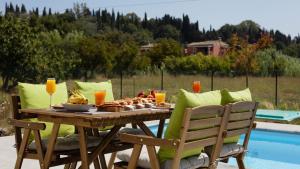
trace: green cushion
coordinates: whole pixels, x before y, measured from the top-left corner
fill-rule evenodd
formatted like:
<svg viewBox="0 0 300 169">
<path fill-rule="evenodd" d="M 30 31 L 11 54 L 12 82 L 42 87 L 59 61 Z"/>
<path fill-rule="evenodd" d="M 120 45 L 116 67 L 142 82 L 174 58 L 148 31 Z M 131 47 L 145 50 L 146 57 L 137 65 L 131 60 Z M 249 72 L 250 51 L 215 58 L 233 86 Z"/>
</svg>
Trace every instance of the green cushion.
<svg viewBox="0 0 300 169">
<path fill-rule="evenodd" d="M 176 139 L 180 138 L 180 130 L 185 109 L 187 108 L 191 108 L 200 106 L 215 105 L 221 105 L 221 95 L 220 90 L 203 93 L 194 93 L 188 92 L 182 89 L 181 89 L 178 94 L 175 108 L 170 118 L 170 120 L 167 128 L 164 135 L 166 139 Z M 176 153 L 174 149 L 166 148 L 160 148 L 159 152 L 158 153 L 160 161 L 166 161 L 164 160 L 170 159 L 174 157 Z M 181 158 L 183 158 L 199 154 L 204 149 L 201 147 L 196 147 L 195 149 L 187 151 L 184 151 Z"/>
<path fill-rule="evenodd" d="M 234 92 L 230 92 L 226 89 L 224 89 L 221 91 L 222 97 L 222 105 L 227 105 L 225 104 L 231 103 L 243 101 L 252 101 L 252 98 L 251 93 L 249 88 L 246 88 L 246 89 L 239 91 Z M 235 136 L 233 137 L 225 138 L 224 141 L 224 143 L 237 143 L 240 137 L 241 136 Z"/>
<path fill-rule="evenodd" d="M 18 89 L 21 101 L 21 107 L 24 108 L 49 108 L 50 101 L 50 97 L 48 93 L 46 92 L 46 88 L 44 84 L 34 84 L 22 83 L 18 83 Z M 59 104 L 67 102 L 68 98 L 67 87 L 65 82 L 56 85 L 56 91 L 52 96 L 52 105 Z"/>
<path fill-rule="evenodd" d="M 49 108 L 50 101 L 50 97 L 48 93 L 46 91 L 46 86 L 42 84 L 34 84 L 22 83 L 18 83 L 18 89 L 21 102 L 21 106 L 23 109 L 30 108 Z M 68 96 L 67 88 L 66 83 L 61 83 L 56 85 L 56 92 L 53 94 L 52 99 L 52 104 L 58 104 L 67 102 Z M 75 129 L 73 125 L 61 125 L 59 132 L 59 136 L 63 137 L 64 136 L 74 133 Z M 41 131 L 40 133 L 42 138 L 47 138 L 51 133 L 53 124 L 48 122 L 42 122 L 46 124 L 46 129 Z M 29 121 L 38 122 L 38 120 L 34 118 Z M 34 140 L 33 139 L 33 135 L 30 136 L 30 141 Z"/>
<path fill-rule="evenodd" d="M 227 105 L 225 104 L 231 103 L 243 101 L 252 101 L 252 98 L 251 93 L 249 88 L 246 88 L 246 89 L 239 91 L 234 92 L 230 92 L 226 89 L 224 89 L 221 91 L 222 97 L 222 105 Z"/>
<path fill-rule="evenodd" d="M 106 94 L 105 99 L 106 102 L 113 101 L 114 101 L 114 98 L 112 88 L 112 84 L 110 80 L 109 80 L 105 82 L 98 82 L 100 83 L 92 82 L 75 82 L 76 87 L 79 91 L 81 93 L 88 99 L 89 104 L 95 104 L 95 95 L 94 95 L 96 91 L 102 90 L 106 90 Z"/>
</svg>

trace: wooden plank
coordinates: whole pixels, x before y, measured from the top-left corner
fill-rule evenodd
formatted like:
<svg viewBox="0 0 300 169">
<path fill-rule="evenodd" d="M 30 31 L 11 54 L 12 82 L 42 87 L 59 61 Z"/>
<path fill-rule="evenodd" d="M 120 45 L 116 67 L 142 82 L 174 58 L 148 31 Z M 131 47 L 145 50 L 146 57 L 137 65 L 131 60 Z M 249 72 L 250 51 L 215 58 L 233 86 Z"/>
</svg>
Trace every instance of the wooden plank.
<svg viewBox="0 0 300 169">
<path fill-rule="evenodd" d="M 171 140 L 157 138 L 149 136 L 141 135 L 124 134 L 120 134 L 119 137 L 122 142 L 126 142 L 128 143 L 144 145 L 153 146 L 158 146 L 172 148 L 177 148 L 179 143 L 179 140 Z"/>
<path fill-rule="evenodd" d="M 115 152 L 111 153 L 111 155 L 107 168 L 109 169 L 113 169 L 113 167 L 116 157 L 117 154 L 118 153 Z"/>
<path fill-rule="evenodd" d="M 43 168 L 44 166 L 44 161 L 43 161 L 44 159 L 42 146 L 40 132 L 39 130 L 33 130 L 34 134 L 35 144 L 36 146 L 37 156 L 40 164 L 40 168 Z"/>
<path fill-rule="evenodd" d="M 255 107 L 256 103 L 255 102 L 243 101 L 245 102 L 240 102 L 232 104 L 231 108 L 231 112 L 240 112 L 249 111 L 253 111 Z"/>
<path fill-rule="evenodd" d="M 195 141 L 184 143 L 184 146 L 183 151 L 193 149 L 196 147 L 203 147 L 213 145 L 217 143 L 217 137 L 211 137 L 213 138 L 209 138 Z"/>
<path fill-rule="evenodd" d="M 212 127 L 214 128 L 204 129 L 194 131 L 190 131 L 186 133 L 186 140 L 188 141 L 198 139 L 210 137 L 215 136 L 217 136 L 219 133 L 220 128 L 218 127 Z"/>
<path fill-rule="evenodd" d="M 151 167 L 153 169 L 158 169 L 160 168 L 159 161 L 157 157 L 156 151 L 154 146 L 146 146 L 146 148 L 147 148 L 150 161 Z"/>
<path fill-rule="evenodd" d="M 223 106 L 215 105 L 211 105 L 213 106 L 197 107 L 192 109 L 191 118 L 192 119 L 198 119 L 210 117 L 217 116 L 222 116 L 222 115 L 224 108 Z"/>
<path fill-rule="evenodd" d="M 23 162 L 24 154 L 28 141 L 31 130 L 30 129 L 26 129 L 24 130 L 24 134 L 19 150 L 17 154 L 17 159 L 15 165 L 15 169 L 21 169 L 22 164 Z"/>
<path fill-rule="evenodd" d="M 222 124 L 221 123 L 222 118 L 220 117 L 216 117 L 218 118 L 212 118 L 197 120 L 190 121 L 189 127 L 188 128 L 189 130 L 202 128 L 211 127 L 218 125 Z"/>
<path fill-rule="evenodd" d="M 146 134 L 146 135 L 150 136 L 155 137 L 155 136 L 151 130 L 141 121 L 142 122 L 138 122 L 137 124 Z"/>
<path fill-rule="evenodd" d="M 159 124 L 157 134 L 157 138 L 162 138 L 164 126 L 165 124 L 165 119 L 161 119 L 159 122 Z"/>
<path fill-rule="evenodd" d="M 230 137 L 239 135 L 244 134 L 248 132 L 249 128 L 245 128 L 236 130 L 227 131 L 226 137 Z"/>
<path fill-rule="evenodd" d="M 138 160 L 141 152 L 142 146 L 142 145 L 135 144 L 133 149 L 131 157 L 128 165 L 128 169 L 136 169 L 137 163 Z"/>
<path fill-rule="evenodd" d="M 87 144 L 86 138 L 86 134 L 83 127 L 78 127 L 79 141 L 80 147 L 81 163 L 82 163 L 81 165 L 81 169 L 89 169 L 88 159 Z"/>
<path fill-rule="evenodd" d="M 228 123 L 227 130 L 237 129 L 244 128 L 250 126 L 251 120 L 242 120 L 244 121 L 230 122 Z"/>
<path fill-rule="evenodd" d="M 235 121 L 242 120 L 251 119 L 253 115 L 253 112 L 251 111 L 247 111 L 249 112 L 236 113 L 232 113 L 231 112 L 229 121 Z"/>
<path fill-rule="evenodd" d="M 45 164 L 44 168 L 47 169 L 48 169 L 50 165 L 52 160 L 52 156 L 54 151 L 54 149 L 56 142 L 57 137 L 60 126 L 60 124 L 54 123 L 53 126 L 51 135 L 48 142 L 47 149 L 44 160 L 44 166 Z"/>
<path fill-rule="evenodd" d="M 44 123 L 33 122 L 21 120 L 12 119 L 8 119 L 8 123 L 14 126 L 24 128 L 35 130 L 44 130 L 46 127 Z"/>
</svg>

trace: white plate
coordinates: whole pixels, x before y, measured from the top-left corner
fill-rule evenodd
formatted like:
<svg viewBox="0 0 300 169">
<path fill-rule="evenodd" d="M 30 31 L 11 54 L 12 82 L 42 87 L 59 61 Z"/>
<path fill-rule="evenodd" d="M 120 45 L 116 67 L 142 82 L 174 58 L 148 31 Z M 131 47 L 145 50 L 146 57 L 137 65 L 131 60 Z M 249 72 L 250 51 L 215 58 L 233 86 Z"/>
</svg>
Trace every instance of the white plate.
<svg viewBox="0 0 300 169">
<path fill-rule="evenodd" d="M 89 109 L 93 106 L 91 105 L 90 105 L 86 104 L 88 105 L 74 104 L 69 104 L 65 103 L 67 104 L 63 104 L 64 108 L 69 111 L 73 111 L 82 112 L 89 111 Z"/>
</svg>

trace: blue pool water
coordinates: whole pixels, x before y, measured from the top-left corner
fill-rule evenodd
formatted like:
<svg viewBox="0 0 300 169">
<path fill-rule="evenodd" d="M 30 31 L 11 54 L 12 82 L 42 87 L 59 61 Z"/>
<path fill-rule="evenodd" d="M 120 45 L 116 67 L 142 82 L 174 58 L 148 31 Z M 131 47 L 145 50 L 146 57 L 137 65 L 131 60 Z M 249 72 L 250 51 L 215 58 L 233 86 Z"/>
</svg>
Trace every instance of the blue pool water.
<svg viewBox="0 0 300 169">
<path fill-rule="evenodd" d="M 277 110 L 276 110 L 258 109 L 256 114 L 256 118 L 263 119 L 272 120 L 276 120 L 291 121 L 295 119 L 300 118 L 300 112 L 296 111 Z"/>
<path fill-rule="evenodd" d="M 245 159 L 246 167 L 250 169 L 300 169 L 300 134 L 294 134 L 279 132 L 275 132 L 260 130 L 254 130 L 251 135 L 248 150 L 249 150 L 247 154 Z M 233 165 L 237 165 L 235 159 L 230 159 L 229 163 Z M 151 126 L 151 130 L 156 133 L 157 129 L 157 126 Z M 239 142 L 242 143 L 243 139 L 243 135 Z"/>
</svg>

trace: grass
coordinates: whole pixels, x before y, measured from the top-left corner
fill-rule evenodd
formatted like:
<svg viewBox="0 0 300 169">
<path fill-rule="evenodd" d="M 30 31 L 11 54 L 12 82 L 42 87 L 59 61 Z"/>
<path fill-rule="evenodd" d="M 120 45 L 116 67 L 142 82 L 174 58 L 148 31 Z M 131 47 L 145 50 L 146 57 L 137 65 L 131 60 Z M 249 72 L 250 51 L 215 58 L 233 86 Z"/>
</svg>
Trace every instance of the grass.
<svg viewBox="0 0 300 169">
<path fill-rule="evenodd" d="M 278 108 L 281 109 L 300 110 L 300 77 L 280 77 L 278 87 Z M 262 108 L 276 108 L 274 105 L 275 99 L 275 79 L 271 77 L 249 77 L 249 87 L 252 92 L 253 99 L 259 101 Z M 201 75 L 197 76 L 193 75 L 182 75 L 178 76 L 164 75 L 164 90 L 166 90 L 169 98 L 173 95 L 176 95 L 176 92 L 181 88 L 188 90 L 191 90 L 191 85 L 194 80 L 200 80 L 202 85 L 202 92 L 210 91 L 211 80 L 210 77 Z M 161 77 L 158 75 L 138 75 L 140 76 L 130 77 L 124 78 L 123 83 L 123 96 L 131 97 L 135 96 L 139 92 L 148 89 L 160 89 Z M 214 90 L 226 88 L 232 91 L 242 90 L 242 89 L 246 88 L 245 77 L 214 77 Z M 116 98 L 120 97 L 120 78 L 113 78 L 112 81 L 114 94 Z M 106 79 L 101 76 L 97 76 L 97 77 L 91 81 L 102 81 Z"/>
<path fill-rule="evenodd" d="M 278 96 L 279 104 L 277 108 L 281 109 L 300 110 L 300 77 L 279 77 L 279 87 Z M 252 92 L 253 99 L 260 102 L 260 108 L 264 108 L 273 109 L 277 107 L 274 106 L 275 94 L 275 79 L 271 77 L 249 77 L 249 87 Z M 188 90 L 191 90 L 191 85 L 194 80 L 200 80 L 202 85 L 202 92 L 210 91 L 210 84 L 211 80 L 209 76 L 205 76 L 201 75 L 197 76 L 193 75 L 182 75 L 178 76 L 164 75 L 164 88 L 167 92 L 168 100 L 181 88 Z M 161 79 L 160 75 L 139 75 L 134 77 L 125 77 L 123 81 L 123 97 L 132 97 L 136 96 L 138 92 L 149 89 L 160 89 Z M 245 77 L 214 77 L 214 89 L 221 89 L 226 88 L 232 91 L 241 90 L 246 87 L 245 82 Z M 4 108 L 0 106 L 0 128 L 7 125 L 6 118 L 10 117 L 10 108 Z M 111 79 L 112 80 L 114 95 L 116 99 L 120 99 L 120 79 L 116 77 Z M 106 80 L 107 79 L 99 74 L 96 78 L 89 80 L 97 82 Z M 68 81 L 68 86 L 72 88 L 74 86 L 72 80 Z M 2 101 L 5 96 L 1 92 L 0 96 L 2 96 Z M 6 99 L 9 99 L 8 95 L 6 95 Z M 300 124 L 300 119 L 299 122 L 297 120 L 297 124 Z M 9 107 L 9 103 L 7 106 Z"/>
</svg>

